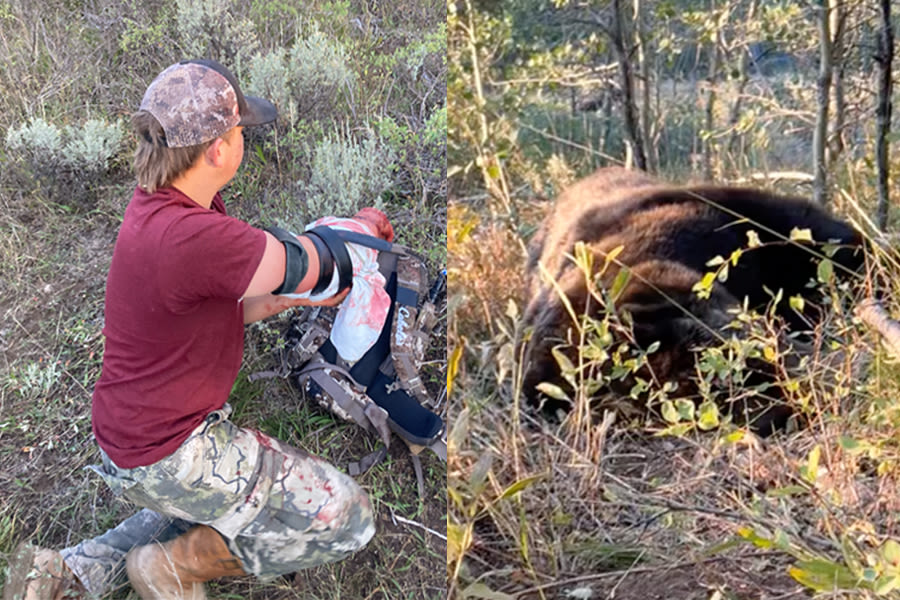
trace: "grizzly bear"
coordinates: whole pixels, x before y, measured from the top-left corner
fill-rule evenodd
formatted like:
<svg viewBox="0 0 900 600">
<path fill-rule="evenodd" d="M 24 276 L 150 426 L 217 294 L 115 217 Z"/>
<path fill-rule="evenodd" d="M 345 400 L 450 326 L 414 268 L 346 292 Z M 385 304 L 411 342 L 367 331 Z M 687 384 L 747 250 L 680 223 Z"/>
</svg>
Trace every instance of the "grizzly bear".
<svg viewBox="0 0 900 600">
<path fill-rule="evenodd" d="M 632 377 L 609 378 L 605 391 L 628 396 L 637 378 L 670 384 L 670 397 L 698 398 L 696 352 L 705 347 L 716 346 L 735 333 L 735 313 L 742 306 L 763 313 L 768 309 L 781 324 L 787 340 L 809 332 L 823 315 L 812 287 L 827 243 L 835 277 L 857 272 L 864 262 L 861 234 L 808 200 L 755 189 L 714 185 L 679 186 L 661 182 L 641 172 L 619 168 L 602 168 L 561 194 L 529 246 L 524 324 L 532 329 L 526 352 L 524 388 L 529 399 L 551 409 L 567 408 L 565 399 L 544 397 L 535 389 L 542 381 L 566 387 L 554 349 L 558 348 L 572 360 L 578 340 L 574 339 L 572 315 L 616 314 L 615 326 L 603 334 L 647 352 L 645 365 Z M 760 393 L 741 394 L 738 402 L 717 398 L 718 406 L 763 435 L 784 426 L 791 413 L 776 382 L 775 366 L 761 358 L 747 361 L 749 374 L 740 382 Z M 717 255 L 728 261 L 729 273 L 721 280 L 707 281 L 706 294 L 698 293 L 697 284 L 717 268 L 709 263 Z M 593 266 L 590 279 L 574 261 L 577 243 L 582 241 Z M 814 241 L 791 233 L 807 229 Z M 735 264 L 729 260 L 737 249 L 743 249 Z M 788 301 L 793 296 L 805 296 L 803 304 Z M 780 301 L 773 305 L 773 297 L 780 293 Z"/>
</svg>

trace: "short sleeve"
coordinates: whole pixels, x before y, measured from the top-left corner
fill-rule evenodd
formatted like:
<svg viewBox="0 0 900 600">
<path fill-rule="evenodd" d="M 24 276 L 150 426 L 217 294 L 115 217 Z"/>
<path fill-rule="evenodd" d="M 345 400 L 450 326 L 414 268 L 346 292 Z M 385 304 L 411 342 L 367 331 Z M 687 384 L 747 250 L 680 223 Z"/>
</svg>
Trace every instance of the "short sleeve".
<svg viewBox="0 0 900 600">
<path fill-rule="evenodd" d="M 160 241 L 159 256 L 159 283 L 169 308 L 176 312 L 188 311 L 195 303 L 212 298 L 239 299 L 247 287 L 262 259 L 266 244 L 264 232 L 244 222 L 217 212 L 198 208 L 185 214 L 171 224 Z"/>
</svg>

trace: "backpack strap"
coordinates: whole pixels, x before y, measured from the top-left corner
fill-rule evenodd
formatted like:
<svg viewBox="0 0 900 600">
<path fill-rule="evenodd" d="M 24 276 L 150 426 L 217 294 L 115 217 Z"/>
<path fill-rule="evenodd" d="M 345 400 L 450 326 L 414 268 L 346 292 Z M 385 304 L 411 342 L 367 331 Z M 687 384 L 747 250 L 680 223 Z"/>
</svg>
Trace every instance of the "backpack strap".
<svg viewBox="0 0 900 600">
<path fill-rule="evenodd" d="M 396 373 L 399 383 L 413 394 L 421 404 L 429 403 L 430 398 L 418 373 L 419 367 L 424 357 L 429 334 L 418 330 L 419 299 L 425 295 L 427 274 L 422 263 L 407 255 L 398 257 L 396 269 L 397 275 L 397 286 L 395 308 L 393 316 L 390 354 L 382 366 L 382 372 L 391 376 L 390 368 Z M 392 365 L 386 364 L 390 361 Z"/>
<path fill-rule="evenodd" d="M 319 354 L 316 359 L 310 361 L 296 374 L 298 381 L 305 381 L 305 388 L 319 404 L 346 420 L 351 420 L 368 431 L 379 436 L 387 448 L 390 446 L 390 431 L 387 411 L 372 401 L 366 394 L 365 388 L 355 381 L 348 371 L 336 365 L 326 362 Z M 333 377 L 331 373 L 339 373 L 342 377 Z"/>
</svg>

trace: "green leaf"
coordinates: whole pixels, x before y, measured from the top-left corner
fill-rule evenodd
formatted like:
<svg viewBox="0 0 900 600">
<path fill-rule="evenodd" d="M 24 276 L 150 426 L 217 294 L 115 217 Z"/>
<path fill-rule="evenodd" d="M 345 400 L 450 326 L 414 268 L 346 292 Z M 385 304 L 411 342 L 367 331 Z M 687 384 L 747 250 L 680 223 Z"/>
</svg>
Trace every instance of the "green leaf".
<svg viewBox="0 0 900 600">
<path fill-rule="evenodd" d="M 552 347 L 551 352 L 560 369 L 563 374 L 575 372 L 575 367 L 571 361 L 561 349 L 557 347 Z"/>
<path fill-rule="evenodd" d="M 447 527 L 447 560 L 451 563 L 455 563 L 463 557 L 471 545 L 473 538 L 473 523 L 468 523 L 465 527 L 454 523 L 448 522 Z"/>
<path fill-rule="evenodd" d="M 693 422 L 696 408 L 694 403 L 691 400 L 679 399 L 674 402 L 678 413 L 682 420 Z"/>
<path fill-rule="evenodd" d="M 606 254 L 605 261 L 604 270 L 612 262 L 613 262 L 624 249 L 624 245 L 620 245 L 610 251 Z"/>
<path fill-rule="evenodd" d="M 616 276 L 610 289 L 610 296 L 614 301 L 618 299 L 624 289 L 629 281 L 632 273 L 627 269 L 621 269 Z"/>
<path fill-rule="evenodd" d="M 508 486 L 500 495 L 497 499 L 497 501 L 504 500 L 526 489 L 535 483 L 546 477 L 546 473 L 542 473 L 537 475 L 521 479 Z"/>
<path fill-rule="evenodd" d="M 469 479 L 469 484 L 473 494 L 478 495 L 484 490 L 485 484 L 492 467 L 494 457 L 492 452 L 486 452 L 480 456 L 472 470 Z"/>
<path fill-rule="evenodd" d="M 839 444 L 841 448 L 850 452 L 854 452 L 859 450 L 862 446 L 859 441 L 851 437 L 845 435 L 839 436 Z"/>
<path fill-rule="evenodd" d="M 729 265 L 725 263 L 719 271 L 716 276 L 717 280 L 723 283 L 727 281 L 729 273 Z"/>
<path fill-rule="evenodd" d="M 670 436 L 675 437 L 682 437 L 693 428 L 693 423 L 677 423 L 663 429 L 655 434 L 658 437 Z"/>
<path fill-rule="evenodd" d="M 801 295 L 796 295 L 789 298 L 789 304 L 791 308 L 797 312 L 802 313 L 804 309 L 805 305 L 805 300 Z"/>
<path fill-rule="evenodd" d="M 766 491 L 766 497 L 777 498 L 789 497 L 808 494 L 808 490 L 802 486 L 798 485 L 790 485 L 772 489 Z"/>
<path fill-rule="evenodd" d="M 718 426 L 720 424 L 718 407 L 713 401 L 706 400 L 699 406 L 699 416 L 697 426 L 704 431 L 708 431 Z"/>
<path fill-rule="evenodd" d="M 733 444 L 741 442 L 746 436 L 746 432 L 742 429 L 738 429 L 727 435 L 724 439 L 726 443 Z"/>
<path fill-rule="evenodd" d="M 661 413 L 664 419 L 668 422 L 674 424 L 679 422 L 680 418 L 679 413 L 672 401 L 668 400 L 662 402 L 661 409 Z"/>
<path fill-rule="evenodd" d="M 755 546 L 762 549 L 768 550 L 773 548 L 775 544 L 771 539 L 763 537 L 757 534 L 756 531 L 748 527 L 742 527 L 738 529 L 738 535 L 751 543 Z"/>
<path fill-rule="evenodd" d="M 819 460 L 821 452 L 821 447 L 816 444 L 810 452 L 808 456 L 806 465 L 801 469 L 804 479 L 809 482 L 814 484 L 818 477 L 818 472 Z"/>
<path fill-rule="evenodd" d="M 694 284 L 692 288 L 693 292 L 697 293 L 698 297 L 703 298 L 709 298 L 712 288 L 716 278 L 716 272 L 707 272 L 700 281 Z"/>
<path fill-rule="evenodd" d="M 514 596 L 504 593 L 492 590 L 485 584 L 481 582 L 477 582 L 471 584 L 464 589 L 461 593 L 463 599 L 495 600 L 515 600 Z"/>
<path fill-rule="evenodd" d="M 784 531 L 779 529 L 780 530 L 776 530 L 773 541 L 775 548 L 783 551 L 787 551 L 791 548 L 790 540 L 788 536 Z"/>
<path fill-rule="evenodd" d="M 885 595 L 900 588 L 900 575 L 885 575 L 877 580 L 873 588 L 877 596 L 878 595 Z"/>
<path fill-rule="evenodd" d="M 833 264 L 831 260 L 827 259 L 820 260 L 817 270 L 817 277 L 819 281 L 826 284 L 831 282 L 833 274 Z"/>
<path fill-rule="evenodd" d="M 789 568 L 789 575 L 805 586 L 819 592 L 841 590 L 858 589 L 860 580 L 844 566 L 832 561 L 824 559 L 813 559 L 805 561 L 799 561 L 796 565 Z"/>
<path fill-rule="evenodd" d="M 447 379 L 447 393 L 449 398 L 453 390 L 453 385 L 459 371 L 459 367 L 463 351 L 463 344 L 455 346 L 448 360 Z"/>
<path fill-rule="evenodd" d="M 593 267 L 593 253 L 583 241 L 577 241 L 574 250 L 574 256 L 576 265 L 580 270 L 589 275 L 592 273 Z"/>
<path fill-rule="evenodd" d="M 893 568 L 900 568 L 900 545 L 897 541 L 889 539 L 881 546 L 880 553 L 886 563 L 890 564 Z"/>
</svg>

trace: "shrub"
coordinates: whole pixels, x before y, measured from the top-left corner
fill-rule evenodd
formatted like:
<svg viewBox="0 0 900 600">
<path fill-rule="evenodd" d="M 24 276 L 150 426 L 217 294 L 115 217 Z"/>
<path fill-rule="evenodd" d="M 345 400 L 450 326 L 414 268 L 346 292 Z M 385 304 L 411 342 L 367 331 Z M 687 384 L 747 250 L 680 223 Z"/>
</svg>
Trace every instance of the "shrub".
<svg viewBox="0 0 900 600">
<path fill-rule="evenodd" d="M 62 129 L 39 118 L 32 118 L 29 122 L 8 130 L 5 142 L 10 154 L 10 170 L 13 176 L 20 178 L 23 185 L 28 181 L 36 180 L 50 198 L 58 196 L 65 205 L 91 205 L 94 199 L 92 192 L 98 176 L 109 171 L 111 161 L 117 154 L 122 144 L 124 134 L 121 122 L 108 123 L 94 118 L 79 126 L 67 126 Z"/>
<path fill-rule="evenodd" d="M 271 101 L 277 106 L 279 114 L 279 121 L 286 122 L 292 125 L 297 119 L 297 103 L 291 88 L 291 81 L 289 70 L 286 64 L 287 50 L 283 48 L 279 48 L 264 55 L 257 55 L 250 61 L 249 72 L 248 93 L 258 95 Z"/>
<path fill-rule="evenodd" d="M 176 22 L 179 35 L 185 53 L 192 58 L 204 57 L 219 60 L 237 74 L 241 74 L 242 68 L 259 48 L 259 40 L 251 20 L 238 18 L 238 4 L 229 0 L 178 0 Z"/>
<path fill-rule="evenodd" d="M 94 172 L 102 172 L 108 169 L 110 160 L 117 152 L 124 136 L 120 122 L 110 123 L 95 119 L 90 120 L 80 127 L 66 126 L 61 133 L 59 128 L 39 118 L 32 118 L 29 122 L 7 132 L 6 145 L 9 150 L 30 164 L 38 174 L 42 174 L 58 168 Z"/>
<path fill-rule="evenodd" d="M 376 129 L 380 138 L 395 152 L 398 162 L 408 179 L 412 179 L 406 187 L 423 190 L 426 195 L 443 195 L 446 183 L 446 161 L 447 115 L 446 106 L 433 111 L 422 126 L 416 130 L 398 122 L 390 116 L 385 116 L 376 123 Z"/>
<path fill-rule="evenodd" d="M 39 168 L 45 167 L 56 168 L 62 160 L 63 152 L 62 137 L 58 128 L 40 118 L 32 118 L 28 123 L 14 129 L 8 129 L 6 137 L 6 146 L 13 154 L 18 155 Z"/>
<path fill-rule="evenodd" d="M 327 109 L 335 105 L 335 98 L 343 85 L 351 86 L 355 80 L 355 74 L 348 65 L 346 48 L 338 42 L 329 38 L 314 25 L 309 35 L 297 41 L 290 50 L 278 49 L 264 55 L 258 54 L 250 61 L 248 92 L 270 98 L 279 108 L 281 122 L 293 125 L 300 117 L 325 116 L 331 113 Z"/>
<path fill-rule="evenodd" d="M 311 218 L 327 214 L 350 215 L 365 206 L 383 207 L 381 196 L 392 184 L 392 174 L 395 157 L 394 152 L 388 148 L 374 135 L 357 142 L 350 138 L 349 134 L 337 134 L 333 136 L 327 135 L 315 147 L 309 183 L 298 182 L 299 193 L 305 201 Z"/>
<path fill-rule="evenodd" d="M 65 128 L 65 139 L 63 163 L 74 169 L 81 169 L 94 172 L 105 172 L 109 167 L 109 161 L 117 152 L 121 145 L 124 135 L 120 120 L 110 124 L 96 119 L 90 119 L 80 128 L 69 126 Z"/>
</svg>

